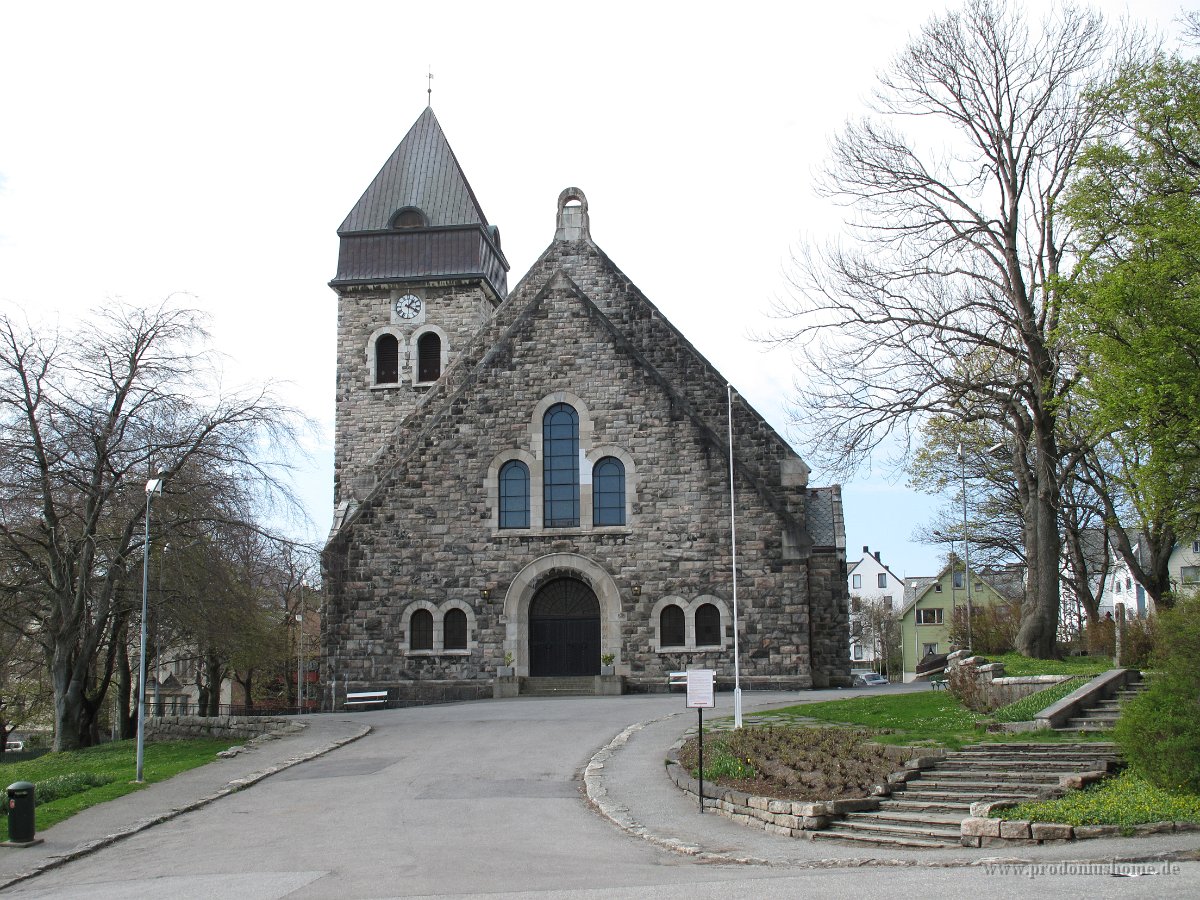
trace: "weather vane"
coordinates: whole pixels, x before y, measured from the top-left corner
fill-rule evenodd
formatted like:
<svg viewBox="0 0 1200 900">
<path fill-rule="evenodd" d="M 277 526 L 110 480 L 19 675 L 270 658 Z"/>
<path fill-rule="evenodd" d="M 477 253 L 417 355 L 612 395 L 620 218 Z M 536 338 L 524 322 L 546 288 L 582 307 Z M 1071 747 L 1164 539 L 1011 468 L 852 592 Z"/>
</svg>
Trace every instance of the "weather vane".
<svg viewBox="0 0 1200 900">
<path fill-rule="evenodd" d="M 433 75 L 430 67 L 427 76 L 427 94 L 428 96 L 427 105 L 431 106 L 432 90 L 432 85 Z"/>
</svg>

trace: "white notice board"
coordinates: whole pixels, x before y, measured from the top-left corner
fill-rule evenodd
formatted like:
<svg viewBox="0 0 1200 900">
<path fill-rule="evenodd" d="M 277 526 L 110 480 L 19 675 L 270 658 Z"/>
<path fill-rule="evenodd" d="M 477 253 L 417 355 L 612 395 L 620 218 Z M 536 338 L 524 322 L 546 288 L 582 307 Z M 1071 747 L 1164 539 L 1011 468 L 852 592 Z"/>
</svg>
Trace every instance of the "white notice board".
<svg viewBox="0 0 1200 900">
<path fill-rule="evenodd" d="M 700 669 L 687 671 L 687 693 L 686 708 L 715 708 L 714 692 L 715 670 Z"/>
</svg>

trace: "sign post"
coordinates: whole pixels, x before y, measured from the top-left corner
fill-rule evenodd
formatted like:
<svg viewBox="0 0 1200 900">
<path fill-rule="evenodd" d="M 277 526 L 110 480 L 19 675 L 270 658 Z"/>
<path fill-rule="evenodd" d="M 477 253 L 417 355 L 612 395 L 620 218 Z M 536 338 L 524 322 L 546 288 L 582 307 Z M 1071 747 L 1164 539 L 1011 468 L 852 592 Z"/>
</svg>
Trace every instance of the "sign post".
<svg viewBox="0 0 1200 900">
<path fill-rule="evenodd" d="M 705 669 L 687 670 L 687 685 L 686 708 L 697 708 L 699 731 L 698 737 L 699 793 L 699 813 L 704 814 L 704 776 L 703 753 L 704 740 L 703 723 L 703 708 L 715 708 L 715 695 L 714 691 L 715 671 Z"/>
</svg>

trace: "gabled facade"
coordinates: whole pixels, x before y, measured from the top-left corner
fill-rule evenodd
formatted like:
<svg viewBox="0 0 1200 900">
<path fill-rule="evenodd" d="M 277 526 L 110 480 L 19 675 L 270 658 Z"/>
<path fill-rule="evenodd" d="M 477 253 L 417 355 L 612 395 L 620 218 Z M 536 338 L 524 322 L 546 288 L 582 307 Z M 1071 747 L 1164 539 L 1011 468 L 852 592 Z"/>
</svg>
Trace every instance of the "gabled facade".
<svg viewBox="0 0 1200 900">
<path fill-rule="evenodd" d="M 869 665 L 875 662 L 879 649 L 869 633 L 871 629 L 866 621 L 869 607 L 878 607 L 898 614 L 903 604 L 904 590 L 904 581 L 882 562 L 880 551 L 871 552 L 867 545 L 862 546 L 862 556 L 848 568 L 847 585 L 850 598 L 850 653 L 852 666 Z"/>
<path fill-rule="evenodd" d="M 552 243 L 509 294 L 496 230 L 487 224 L 430 109 L 426 110 L 343 225 L 338 277 L 331 283 L 339 301 L 336 509 L 323 560 L 327 598 L 321 677 L 337 691 L 384 688 L 401 701 L 489 696 L 498 667 L 511 665 L 519 676 L 595 675 L 608 655 L 629 690 L 663 690 L 670 670 L 714 667 L 723 685 L 732 680 L 733 613 L 726 382 L 591 240 L 588 200 L 576 187 L 561 192 Z M 810 488 L 808 467 L 757 413 L 734 394 L 733 413 L 742 684 L 797 688 L 848 683 L 844 532 L 839 487 Z M 422 178 L 433 169 L 455 198 L 445 201 Z M 425 351 L 436 334 L 440 359 Z"/>
</svg>

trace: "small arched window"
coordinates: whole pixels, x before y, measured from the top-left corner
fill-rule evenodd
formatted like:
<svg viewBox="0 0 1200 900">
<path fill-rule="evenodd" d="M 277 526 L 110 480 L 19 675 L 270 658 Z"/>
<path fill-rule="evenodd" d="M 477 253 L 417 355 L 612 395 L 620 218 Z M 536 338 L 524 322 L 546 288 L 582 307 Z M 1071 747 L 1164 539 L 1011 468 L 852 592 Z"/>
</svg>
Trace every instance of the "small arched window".
<svg viewBox="0 0 1200 900">
<path fill-rule="evenodd" d="M 530 498 L 529 472 L 527 466 L 522 462 L 514 460 L 506 463 L 501 467 L 499 474 L 499 528 L 529 528 Z"/>
<path fill-rule="evenodd" d="M 593 524 L 597 526 L 625 525 L 625 471 L 622 462 L 614 457 L 604 457 L 593 467 Z"/>
<path fill-rule="evenodd" d="M 419 228 L 425 226 L 425 218 L 421 211 L 415 208 L 405 208 L 396 213 L 392 221 L 392 227 L 398 229 Z"/>
<path fill-rule="evenodd" d="M 383 334 L 378 337 L 375 344 L 375 384 L 393 384 L 398 382 L 399 374 L 399 347 L 397 338 L 391 334 Z"/>
<path fill-rule="evenodd" d="M 719 609 L 713 604 L 707 603 L 698 606 L 695 615 L 696 646 L 719 646 L 721 642 L 721 618 Z"/>
<path fill-rule="evenodd" d="M 433 650 L 433 617 L 430 611 L 425 609 L 418 609 L 412 613 L 409 626 L 410 636 L 410 650 Z"/>
<path fill-rule="evenodd" d="M 441 375 L 441 339 L 435 332 L 427 332 L 420 337 L 417 344 L 418 356 L 418 381 L 423 383 L 436 381 Z"/>
<path fill-rule="evenodd" d="M 673 604 L 664 607 L 660 613 L 660 647 L 682 647 L 685 643 L 685 618 L 683 609 L 677 605 Z"/>
<path fill-rule="evenodd" d="M 444 650 L 467 650 L 468 623 L 466 614 L 462 609 L 452 608 L 446 612 L 444 619 Z"/>
<path fill-rule="evenodd" d="M 579 421 L 577 411 L 568 404 L 558 403 L 548 409 L 543 417 L 544 499 L 545 527 L 579 527 Z"/>
</svg>

